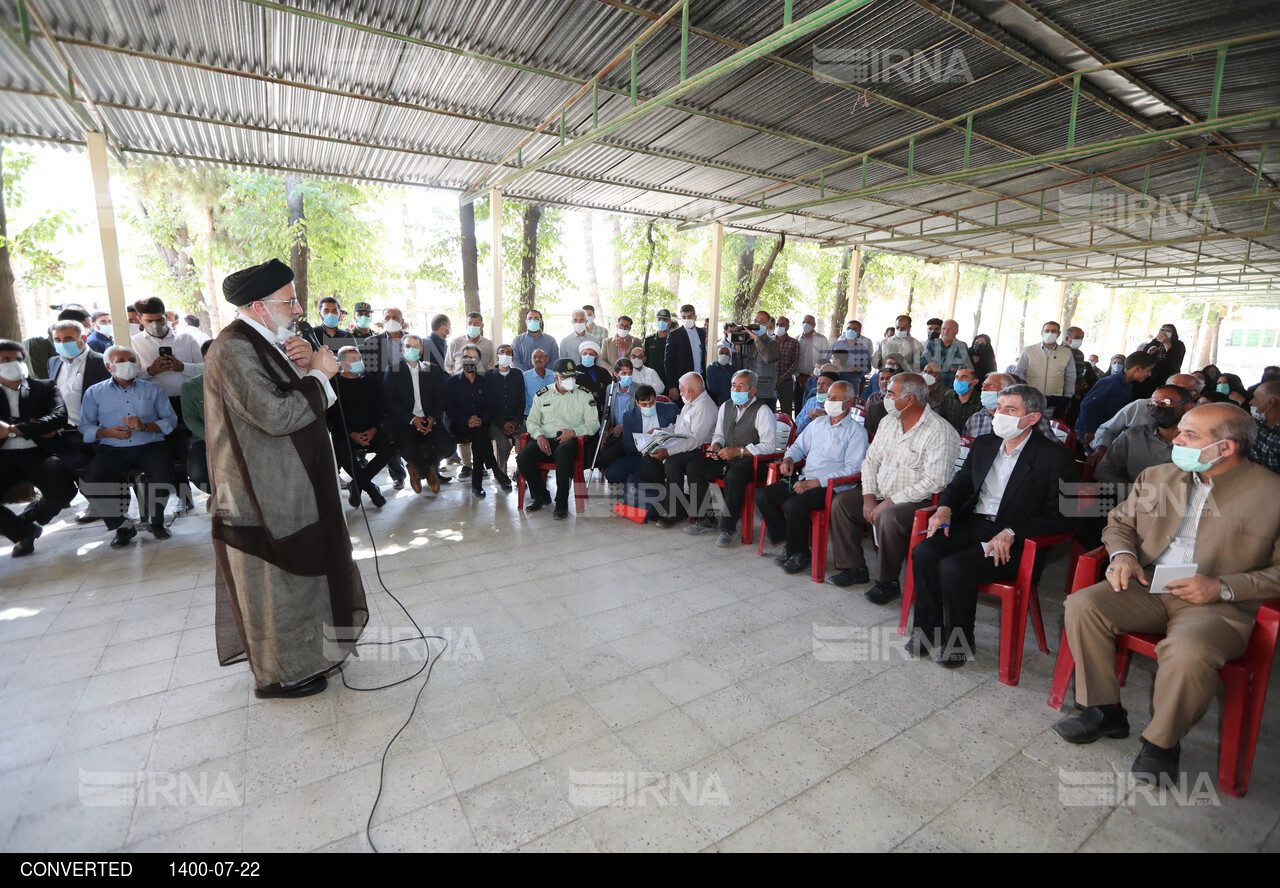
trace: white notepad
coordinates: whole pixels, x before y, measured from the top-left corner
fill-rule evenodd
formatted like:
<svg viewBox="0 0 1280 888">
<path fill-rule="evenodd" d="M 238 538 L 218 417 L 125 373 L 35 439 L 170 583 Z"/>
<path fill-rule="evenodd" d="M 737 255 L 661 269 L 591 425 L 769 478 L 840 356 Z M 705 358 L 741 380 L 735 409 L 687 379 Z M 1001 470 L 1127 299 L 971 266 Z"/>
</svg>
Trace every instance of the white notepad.
<svg viewBox="0 0 1280 888">
<path fill-rule="evenodd" d="M 1159 565 L 1155 566 L 1154 575 L 1151 581 L 1150 590 L 1151 594 L 1170 594 L 1166 588 L 1168 583 L 1193 577 L 1198 573 L 1198 564 Z"/>
</svg>

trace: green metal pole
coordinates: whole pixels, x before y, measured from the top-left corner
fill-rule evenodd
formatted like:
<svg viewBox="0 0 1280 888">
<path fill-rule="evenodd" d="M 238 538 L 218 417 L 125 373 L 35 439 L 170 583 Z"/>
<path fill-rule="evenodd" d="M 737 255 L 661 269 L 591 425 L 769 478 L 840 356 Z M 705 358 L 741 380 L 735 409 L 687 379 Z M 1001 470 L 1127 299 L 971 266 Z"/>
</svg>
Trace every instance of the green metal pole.
<svg viewBox="0 0 1280 888">
<path fill-rule="evenodd" d="M 1148 191 L 1151 165 L 1147 164 L 1145 168 L 1140 205 L 1141 209 L 1146 207 L 1146 203 Z"/>
<path fill-rule="evenodd" d="M 680 73 L 680 80 L 683 84 L 687 77 L 690 4 L 687 0 L 684 5 L 682 11 L 681 40 Z"/>
<path fill-rule="evenodd" d="M 908 143 L 908 155 L 907 176 L 909 180 L 914 177 L 914 160 L 915 140 L 911 139 Z"/>
<path fill-rule="evenodd" d="M 785 28 L 790 25 L 792 21 L 793 11 L 793 0 L 784 0 L 783 24 Z"/>
<path fill-rule="evenodd" d="M 1228 48 L 1226 45 L 1219 45 L 1217 52 L 1217 60 L 1211 97 L 1209 118 L 1215 118 L 1218 114 L 1219 102 Z"/>
<path fill-rule="evenodd" d="M 1078 110 L 1079 96 L 1081 79 L 1079 74 L 1073 78 L 1071 107 L 1067 140 L 1067 148 L 1073 148 L 1075 143 L 1075 133 Z"/>
<path fill-rule="evenodd" d="M 1265 161 L 1268 145 L 1264 144 L 1262 147 L 1257 165 L 1257 169 L 1251 193 L 1257 195 L 1263 168 Z"/>
<path fill-rule="evenodd" d="M 971 113 L 966 119 L 965 143 L 964 148 L 964 156 L 963 165 L 964 169 L 968 169 L 970 161 L 970 153 L 972 137 L 973 121 L 973 116 Z"/>
<path fill-rule="evenodd" d="M 1206 153 L 1202 151 L 1200 157 L 1192 198 L 1192 204 L 1197 203 L 1201 186 L 1206 157 Z"/>
<path fill-rule="evenodd" d="M 631 67 L 630 90 L 631 105 L 634 109 L 638 102 L 638 62 L 637 57 L 638 51 L 638 47 L 633 45 L 631 51 Z"/>
</svg>

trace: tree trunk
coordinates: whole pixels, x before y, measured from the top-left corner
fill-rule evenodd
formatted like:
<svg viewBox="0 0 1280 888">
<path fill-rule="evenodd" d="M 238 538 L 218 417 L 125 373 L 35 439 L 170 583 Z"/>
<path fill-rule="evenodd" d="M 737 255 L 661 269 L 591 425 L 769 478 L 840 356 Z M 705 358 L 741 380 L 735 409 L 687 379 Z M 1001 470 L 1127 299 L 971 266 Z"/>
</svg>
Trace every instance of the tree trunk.
<svg viewBox="0 0 1280 888">
<path fill-rule="evenodd" d="M 985 292 L 988 286 L 988 281 L 985 273 L 980 286 L 979 298 L 976 309 L 974 313 L 973 328 L 973 335 L 977 335 L 980 329 Z M 972 344 L 972 335 L 969 340 Z"/>
<path fill-rule="evenodd" d="M 216 233 L 214 228 L 212 205 L 206 192 L 203 201 L 206 226 L 206 243 L 205 280 L 208 291 L 207 305 L 209 326 L 206 332 L 213 336 L 217 335 L 222 327 L 219 293 L 216 283 L 213 259 L 213 247 Z"/>
<path fill-rule="evenodd" d="M 653 235 L 654 221 L 650 220 L 646 228 L 646 241 L 649 246 L 642 286 L 640 315 L 644 318 L 649 317 L 651 313 L 649 303 L 649 282 L 656 254 L 656 242 Z"/>
<path fill-rule="evenodd" d="M 301 189 L 302 180 L 296 176 L 287 176 L 285 182 L 286 196 L 289 215 L 289 227 L 292 245 L 290 256 L 290 263 L 295 276 L 293 284 L 295 296 L 305 317 L 309 312 L 308 303 L 308 271 L 309 249 L 307 242 L 304 201 Z"/>
<path fill-rule="evenodd" d="M 1063 316 L 1061 323 L 1063 332 L 1073 324 L 1073 319 L 1078 307 L 1079 299 L 1084 286 L 1083 282 L 1073 282 L 1068 285 L 1064 301 Z"/>
<path fill-rule="evenodd" d="M 623 277 L 623 250 L 621 224 L 620 217 L 614 215 L 611 220 L 614 255 L 613 273 L 614 277 L 614 300 L 621 300 L 624 288 Z"/>
<path fill-rule="evenodd" d="M 750 302 L 744 317 L 749 315 L 754 316 L 762 292 L 777 258 L 786 245 L 786 232 L 780 234 L 763 267 L 756 277 L 754 286 L 750 295 Z"/>
<path fill-rule="evenodd" d="M 673 247 L 670 269 L 668 279 L 668 289 L 674 297 L 678 298 L 684 254 L 686 247 L 683 239 L 676 235 L 672 235 L 676 242 Z"/>
<path fill-rule="evenodd" d="M 529 203 L 524 211 L 522 241 L 523 247 L 521 259 L 521 293 L 520 298 L 522 309 L 521 314 L 526 315 L 534 306 L 536 291 L 536 273 L 538 242 L 538 227 L 542 213 L 541 207 Z"/>
<path fill-rule="evenodd" d="M 1198 366 L 1202 367 L 1211 363 L 1216 365 L 1218 361 L 1219 334 L 1222 322 L 1230 310 L 1230 306 L 1224 306 L 1214 305 L 1211 310 L 1210 322 L 1206 333 L 1205 340 L 1201 347 L 1201 360 Z"/>
<path fill-rule="evenodd" d="M 15 279 L 12 269 L 7 237 L 7 225 L 3 189 L 0 184 L 0 338 L 18 341 L 22 339 L 19 319 Z M 3 146 L 0 146 L 0 182 L 3 182 Z"/>
<path fill-rule="evenodd" d="M 829 338 L 834 340 L 844 328 L 846 303 L 853 249 L 847 247 L 842 251 L 840 268 L 836 281 L 833 307 L 830 322 Z"/>
<path fill-rule="evenodd" d="M 462 272 L 465 308 L 467 312 L 480 312 L 478 258 L 478 250 L 475 227 L 474 204 L 466 202 L 460 209 Z M 501 249 L 496 244 L 494 249 Z"/>
<path fill-rule="evenodd" d="M 904 314 L 910 315 L 912 312 L 916 284 L 915 285 L 914 275 L 910 283 L 907 304 Z"/>
<path fill-rule="evenodd" d="M 1026 345 L 1025 339 L 1027 318 L 1031 294 L 1032 281 L 1029 278 L 1024 289 L 1023 300 L 1023 308 L 1019 323 L 1018 342 L 1017 352 L 1020 356 Z"/>
<path fill-rule="evenodd" d="M 582 211 L 582 218 L 586 275 L 587 281 L 588 301 L 603 313 L 603 309 L 597 274 L 594 247 L 594 215 L 590 210 Z"/>
<path fill-rule="evenodd" d="M 752 285 L 752 274 L 754 270 L 756 235 L 745 235 L 743 248 L 739 255 L 737 278 L 734 301 L 732 320 L 739 323 L 743 321 L 745 308 L 749 305 Z"/>
</svg>

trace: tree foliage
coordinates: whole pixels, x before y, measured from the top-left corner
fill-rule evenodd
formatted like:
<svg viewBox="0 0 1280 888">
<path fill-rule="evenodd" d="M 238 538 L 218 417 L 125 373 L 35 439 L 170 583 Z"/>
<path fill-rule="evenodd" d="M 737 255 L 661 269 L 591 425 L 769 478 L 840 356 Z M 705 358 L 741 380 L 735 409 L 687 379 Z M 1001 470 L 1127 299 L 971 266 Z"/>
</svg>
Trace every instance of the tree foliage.
<svg viewBox="0 0 1280 888">
<path fill-rule="evenodd" d="M 35 159 L 34 155 L 0 146 L 3 155 L 3 198 L 7 221 L 6 230 L 0 234 L 8 249 L 16 283 L 20 289 L 29 290 L 45 286 L 56 287 L 63 282 L 71 265 L 57 245 L 59 238 L 82 229 L 70 213 L 59 209 L 48 210 L 33 219 L 23 221 L 23 209 L 27 195 L 23 180 Z"/>
</svg>

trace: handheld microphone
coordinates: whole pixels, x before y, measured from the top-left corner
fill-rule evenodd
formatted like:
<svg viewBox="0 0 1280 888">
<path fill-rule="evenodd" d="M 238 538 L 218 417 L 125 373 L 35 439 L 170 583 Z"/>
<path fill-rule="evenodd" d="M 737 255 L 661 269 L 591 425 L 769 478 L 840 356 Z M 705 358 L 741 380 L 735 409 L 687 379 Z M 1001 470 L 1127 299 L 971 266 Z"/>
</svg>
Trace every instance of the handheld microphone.
<svg viewBox="0 0 1280 888">
<path fill-rule="evenodd" d="M 321 346 L 314 328 L 305 319 L 299 318 L 295 323 L 295 327 L 299 336 L 312 345 L 314 349 L 319 350 Z"/>
</svg>

